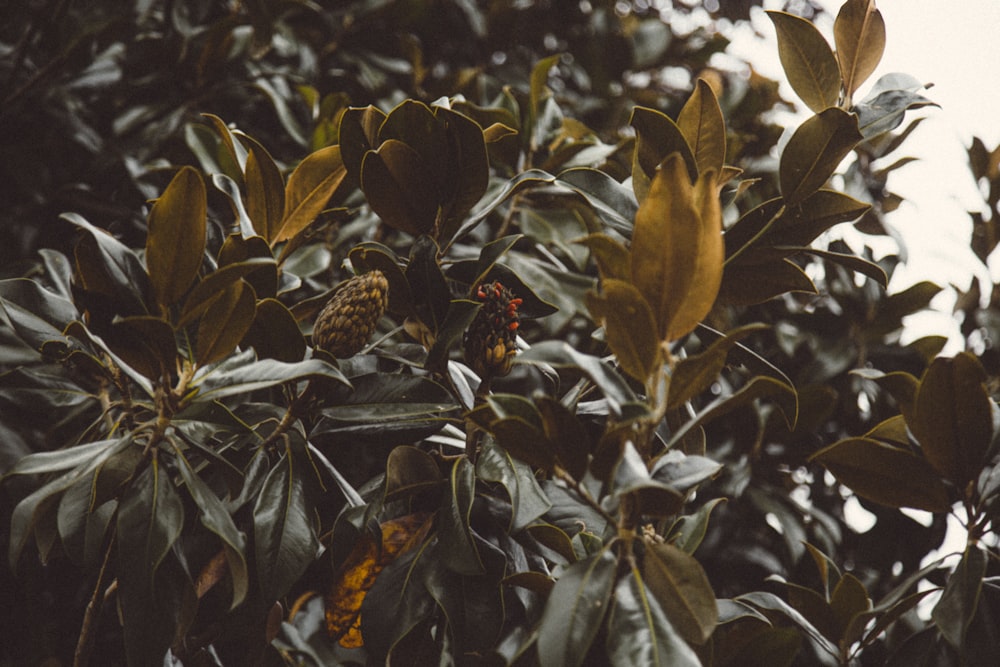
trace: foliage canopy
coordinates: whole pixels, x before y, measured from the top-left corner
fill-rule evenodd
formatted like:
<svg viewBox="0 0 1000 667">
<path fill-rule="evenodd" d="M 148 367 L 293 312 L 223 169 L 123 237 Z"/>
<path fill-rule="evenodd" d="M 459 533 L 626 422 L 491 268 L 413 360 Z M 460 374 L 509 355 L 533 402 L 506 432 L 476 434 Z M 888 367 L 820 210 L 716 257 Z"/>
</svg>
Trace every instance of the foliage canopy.
<svg viewBox="0 0 1000 667">
<path fill-rule="evenodd" d="M 794 106 L 748 65 L 723 67 L 726 38 L 684 3 L 575 2 L 354 1 L 325 8 L 313 3 L 137 2 L 125 16 L 113 2 L 22 9 L 0 31 L 8 90 L 3 101 L 6 259 L 0 286 L 0 453 L 8 562 L 0 586 L 15 593 L 2 618 L 8 660 L 134 665 L 191 664 L 770 665 L 986 665 L 996 658 L 1000 601 L 995 524 L 1000 495 L 996 291 L 984 297 L 975 282 L 957 301 L 968 350 L 944 358 L 942 336 L 899 344 L 904 317 L 924 309 L 941 288 L 926 281 L 887 295 L 899 255 L 875 256 L 867 235 L 893 235 L 887 175 L 908 162 L 896 155 L 918 123 L 905 112 L 933 104 L 912 76 L 888 74 L 859 96 L 882 56 L 887 30 L 873 0 L 847 0 L 835 18 L 831 44 L 806 15 L 770 11 L 786 79 L 812 116 L 782 135 L 772 113 Z M 969 151 L 973 174 L 987 192 L 986 213 L 974 215 L 973 248 L 984 264 L 997 245 L 1000 195 L 997 155 L 977 140 Z M 937 555 L 951 513 L 968 534 L 962 553 Z M 744 20 L 754 3 L 726 3 L 712 19 Z M 867 531 L 846 520 L 853 507 L 875 517 Z"/>
</svg>

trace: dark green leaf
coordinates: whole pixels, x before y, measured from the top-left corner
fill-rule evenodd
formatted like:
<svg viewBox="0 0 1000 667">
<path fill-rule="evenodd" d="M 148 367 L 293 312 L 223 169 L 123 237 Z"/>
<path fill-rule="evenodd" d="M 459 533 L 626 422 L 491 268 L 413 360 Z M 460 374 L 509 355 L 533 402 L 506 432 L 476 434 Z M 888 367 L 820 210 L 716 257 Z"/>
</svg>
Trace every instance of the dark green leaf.
<svg viewBox="0 0 1000 667">
<path fill-rule="evenodd" d="M 291 311 L 281 302 L 273 298 L 268 298 L 257 301 L 255 318 L 242 343 L 252 346 L 256 351 L 259 358 L 271 358 L 282 362 L 293 363 L 303 359 L 306 349 L 305 340 Z"/>
<path fill-rule="evenodd" d="M 567 170 L 558 174 L 555 182 L 568 187 L 581 196 L 590 204 L 607 225 L 625 236 L 630 238 L 638 205 L 634 192 L 604 172 L 596 169 L 582 167 Z"/>
<path fill-rule="evenodd" d="M 617 559 L 610 550 L 605 549 L 597 554 L 568 567 L 557 580 L 547 601 L 539 626 L 537 646 L 539 658 L 543 665 L 555 665 L 576 666 L 582 665 L 607 613 L 615 581 Z"/>
<path fill-rule="evenodd" d="M 539 485 L 531 469 L 525 464 L 514 459 L 502 449 L 492 442 L 488 441 L 482 447 L 476 463 L 477 476 L 482 480 L 499 483 L 503 485 L 511 501 L 512 511 L 511 523 L 509 528 L 512 533 L 520 531 L 547 512 L 552 505 Z"/>
<path fill-rule="evenodd" d="M 443 548 L 441 556 L 444 563 L 447 567 L 458 574 L 475 575 L 484 573 L 483 562 L 472 535 L 470 524 L 470 514 L 475 496 L 475 469 L 466 457 L 458 459 L 452 468 L 446 498 L 439 516 L 438 527 L 440 543 Z"/>
<path fill-rule="evenodd" d="M 957 567 L 948 580 L 941 598 L 935 606 L 931 614 L 933 621 L 950 644 L 961 652 L 966 641 L 966 635 L 978 607 L 988 560 L 986 552 L 977 545 L 969 545 Z"/>
<path fill-rule="evenodd" d="M 693 555 L 702 541 L 707 531 L 709 518 L 713 509 L 726 499 L 716 498 L 706 503 L 693 514 L 679 517 L 671 529 L 667 536 L 668 541 L 687 553 Z"/>
<path fill-rule="evenodd" d="M 614 412 L 619 413 L 622 404 L 636 401 L 635 396 L 624 380 L 598 358 L 580 353 L 567 343 L 558 341 L 545 341 L 519 354 L 515 359 L 515 363 L 544 364 L 560 367 L 577 368 L 591 379 L 602 391 L 613 407 Z"/>
<path fill-rule="evenodd" d="M 0 280 L 0 312 L 5 313 L 18 336 L 37 351 L 46 341 L 63 339 L 62 333 L 68 323 L 81 317 L 71 301 L 47 290 L 37 283 L 26 279 Z"/>
<path fill-rule="evenodd" d="M 313 473 L 288 449 L 266 477 L 253 509 L 255 553 L 258 579 L 262 597 L 268 602 L 283 597 L 316 557 L 319 541 L 311 521 L 312 513 L 306 501 L 305 476 Z"/>
<path fill-rule="evenodd" d="M 867 438 L 849 438 L 833 444 L 812 455 L 811 459 L 823 464 L 837 479 L 860 495 L 873 501 L 891 507 L 909 507 L 935 512 L 946 512 L 950 506 L 947 489 L 936 471 L 923 459 L 906 450 Z"/>
<path fill-rule="evenodd" d="M 730 351 L 740 340 L 750 334 L 766 328 L 764 324 L 751 324 L 739 328 L 717 338 L 702 353 L 681 359 L 676 364 L 671 375 L 667 405 L 668 409 L 676 408 L 709 388 L 717 379 L 724 367 Z"/>
<path fill-rule="evenodd" d="M 676 630 L 688 642 L 698 645 L 704 644 L 712 634 L 718 621 L 718 612 L 715 595 L 700 563 L 683 550 L 671 544 L 647 544 L 643 560 L 642 573 L 646 584 Z"/>
<path fill-rule="evenodd" d="M 806 632 L 818 649 L 817 656 L 823 665 L 836 665 L 837 648 L 832 644 L 807 620 L 797 611 L 774 594 L 765 592 L 754 592 L 742 595 L 734 599 L 738 602 L 746 603 L 761 610 L 779 612 Z"/>
<path fill-rule="evenodd" d="M 647 588 L 639 571 L 633 567 L 630 573 L 620 579 L 616 586 L 607 624 L 607 647 L 610 664 L 622 667 L 641 665 L 672 667 L 700 667 L 702 664 L 692 649 L 682 638 L 664 613 L 656 599 Z"/>
<path fill-rule="evenodd" d="M 792 207 L 802 203 L 826 183 L 843 159 L 863 138 L 858 129 L 858 117 L 835 107 L 821 111 L 801 124 L 789 140 L 781 156 L 779 168 L 780 187 L 786 206 Z"/>
<path fill-rule="evenodd" d="M 207 311 L 202 317 L 197 332 L 195 358 L 200 365 L 211 364 L 229 355 L 241 341 L 252 325 L 256 312 L 256 296 L 249 284 L 242 280 L 231 285 L 212 303 Z"/>
<path fill-rule="evenodd" d="M 136 587 L 151 591 L 157 569 L 181 533 L 184 520 L 183 503 L 169 475 L 157 458 L 153 458 L 150 464 L 129 487 L 122 498 L 117 521 L 118 549 L 118 560 L 122 569 L 119 575 L 123 586 Z"/>
<path fill-rule="evenodd" d="M 319 359 L 309 359 L 294 363 L 287 363 L 269 359 L 246 363 L 246 358 L 240 357 L 243 363 L 212 369 L 196 382 L 199 401 L 211 401 L 224 397 L 247 393 L 289 382 L 302 380 L 314 377 L 325 377 L 349 385 L 348 381 L 336 367 Z"/>
</svg>

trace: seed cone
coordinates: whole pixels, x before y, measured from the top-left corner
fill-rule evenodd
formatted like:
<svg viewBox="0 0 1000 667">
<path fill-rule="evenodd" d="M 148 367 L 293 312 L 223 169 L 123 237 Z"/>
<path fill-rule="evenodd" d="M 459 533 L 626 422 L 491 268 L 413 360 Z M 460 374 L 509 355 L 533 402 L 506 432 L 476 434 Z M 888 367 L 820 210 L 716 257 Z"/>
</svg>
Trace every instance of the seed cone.
<svg viewBox="0 0 1000 667">
<path fill-rule="evenodd" d="M 353 277 L 341 285 L 317 316 L 312 336 L 314 346 L 324 350 L 338 358 L 346 358 L 358 353 L 369 341 L 388 305 L 388 282 L 382 271 L 374 270 L 365 274 Z"/>
<path fill-rule="evenodd" d="M 466 363 L 482 378 L 503 376 L 509 373 L 516 350 L 516 334 L 519 324 L 518 306 L 522 304 L 522 299 L 514 297 L 511 291 L 503 286 L 499 281 L 481 284 L 474 295 L 483 304 L 464 336 L 464 349 Z"/>
</svg>

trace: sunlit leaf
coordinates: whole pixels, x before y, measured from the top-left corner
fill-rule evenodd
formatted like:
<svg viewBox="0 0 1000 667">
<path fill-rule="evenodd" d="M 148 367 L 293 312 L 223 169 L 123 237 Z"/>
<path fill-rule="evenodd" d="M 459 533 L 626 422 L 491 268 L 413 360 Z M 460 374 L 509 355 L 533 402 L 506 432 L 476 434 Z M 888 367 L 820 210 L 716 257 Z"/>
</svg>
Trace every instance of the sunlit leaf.
<svg viewBox="0 0 1000 667">
<path fill-rule="evenodd" d="M 204 183 L 199 173 L 191 167 L 182 167 L 153 206 L 149 215 L 146 245 L 146 264 L 157 299 L 161 305 L 168 306 L 176 303 L 193 283 L 201 266 L 206 242 L 206 231 L 207 197 Z"/>
<path fill-rule="evenodd" d="M 693 154 L 700 174 L 712 169 L 718 174 L 723 169 L 726 153 L 726 126 L 719 103 L 711 86 L 703 79 L 698 79 L 695 89 L 678 115 L 677 124 Z"/>
<path fill-rule="evenodd" d="M 251 287 L 244 280 L 231 284 L 214 302 L 202 317 L 197 333 L 196 358 L 199 364 L 205 365 L 215 362 L 231 353 L 243 338 L 252 325 L 256 311 L 256 297 Z"/>
<path fill-rule="evenodd" d="M 816 27 L 810 21 L 788 13 L 768 10 L 768 15 L 775 27 L 777 34 L 779 56 L 788 81 L 797 94 L 815 114 L 837 104 L 841 86 L 841 79 L 836 58 L 828 43 Z"/>
<path fill-rule="evenodd" d="M 721 218 L 714 173 L 705 174 L 692 188 L 680 155 L 674 154 L 664 162 L 654 176 L 649 193 L 637 212 L 631 251 L 631 281 L 650 305 L 656 320 L 659 335 L 662 340 L 675 340 L 692 330 L 708 312 L 715 300 L 721 280 L 724 247 L 721 232 Z"/>
<path fill-rule="evenodd" d="M 811 459 L 823 464 L 838 480 L 860 495 L 873 501 L 891 507 L 909 507 L 935 512 L 946 512 L 950 506 L 947 489 L 936 471 L 922 458 L 906 450 L 867 438 L 850 438 L 833 444 L 812 455 Z"/>
<path fill-rule="evenodd" d="M 330 146 L 319 150 L 309 155 L 294 169 L 285 186 L 284 211 L 279 228 L 270 240 L 272 245 L 291 239 L 313 222 L 343 182 L 347 172 L 342 161 L 339 146 Z"/>
<path fill-rule="evenodd" d="M 877 66 L 883 54 L 886 40 L 885 25 L 881 13 L 875 6 L 875 0 L 849 0 L 842 5 L 834 24 L 834 35 L 837 48 L 837 59 L 845 91 L 845 99 L 850 103 L 854 92 L 870 76 Z"/>
<path fill-rule="evenodd" d="M 838 108 L 827 108 L 803 122 L 788 141 L 781 156 L 779 167 L 779 178 L 782 195 L 787 206 L 791 207 L 801 203 L 825 184 L 841 162 L 862 139 L 862 135 L 858 128 L 858 117 Z"/>
<path fill-rule="evenodd" d="M 595 321 L 604 327 L 606 341 L 624 371 L 641 382 L 646 382 L 661 363 L 660 350 L 660 341 L 657 330 L 657 325 L 649 305 L 638 290 L 631 284 L 622 280 L 607 279 L 602 282 L 601 293 L 587 293 L 587 307 Z"/>
<path fill-rule="evenodd" d="M 629 250 L 625 245 L 610 236 L 603 234 L 592 234 L 582 238 L 579 242 L 587 247 L 591 252 L 602 280 L 616 279 L 628 282 L 631 278 Z"/>
</svg>

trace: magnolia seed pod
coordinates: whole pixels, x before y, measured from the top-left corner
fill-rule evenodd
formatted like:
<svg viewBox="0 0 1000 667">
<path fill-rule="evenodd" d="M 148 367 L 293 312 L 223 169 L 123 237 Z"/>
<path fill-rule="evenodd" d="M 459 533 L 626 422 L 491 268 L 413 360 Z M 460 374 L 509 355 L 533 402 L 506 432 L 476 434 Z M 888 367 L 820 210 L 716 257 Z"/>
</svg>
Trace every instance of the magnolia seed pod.
<svg viewBox="0 0 1000 667">
<path fill-rule="evenodd" d="M 328 352 L 338 358 L 346 358 L 355 355 L 368 343 L 388 305 L 388 282 L 382 271 L 374 270 L 348 280 L 340 286 L 317 316 L 312 335 L 313 345 Z"/>
<path fill-rule="evenodd" d="M 464 336 L 464 354 L 466 363 L 482 378 L 503 376 L 510 372 L 516 350 L 516 338 L 519 321 L 518 307 L 522 304 L 522 299 L 514 297 L 511 291 L 503 286 L 499 281 L 481 284 L 475 292 L 475 298 L 482 302 L 482 306 Z"/>
</svg>

